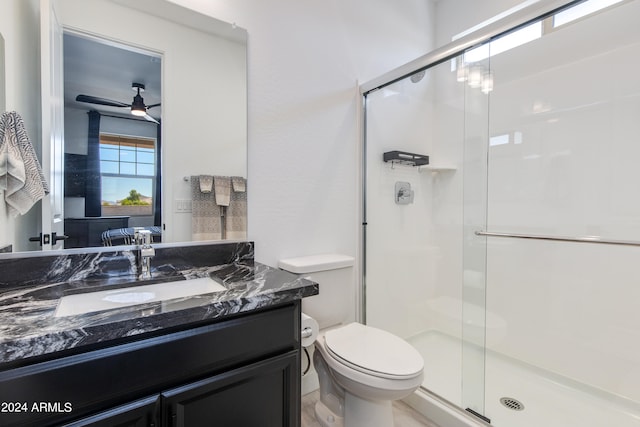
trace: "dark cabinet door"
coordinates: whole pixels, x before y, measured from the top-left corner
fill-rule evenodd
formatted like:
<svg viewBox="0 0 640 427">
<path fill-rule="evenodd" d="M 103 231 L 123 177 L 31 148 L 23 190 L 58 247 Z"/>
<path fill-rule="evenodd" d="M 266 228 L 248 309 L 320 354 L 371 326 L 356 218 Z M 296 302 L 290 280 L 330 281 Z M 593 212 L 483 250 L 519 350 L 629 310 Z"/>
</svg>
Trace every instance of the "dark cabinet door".
<svg viewBox="0 0 640 427">
<path fill-rule="evenodd" d="M 164 425 L 174 427 L 254 427 L 300 427 L 300 397 L 299 352 L 291 352 L 227 372 L 163 393 L 163 411 Z"/>
<path fill-rule="evenodd" d="M 139 400 L 107 410 L 83 419 L 64 425 L 64 427 L 161 427 L 159 420 L 160 402 L 160 396 L 156 395 L 148 398 Z"/>
</svg>

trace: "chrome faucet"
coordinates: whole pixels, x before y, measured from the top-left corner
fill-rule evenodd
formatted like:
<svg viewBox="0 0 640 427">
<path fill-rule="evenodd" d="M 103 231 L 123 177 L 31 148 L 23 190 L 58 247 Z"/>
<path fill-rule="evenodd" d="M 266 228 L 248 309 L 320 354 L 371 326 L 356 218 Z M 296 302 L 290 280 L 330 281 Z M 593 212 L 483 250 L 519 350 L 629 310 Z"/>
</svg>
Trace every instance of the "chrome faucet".
<svg viewBox="0 0 640 427">
<path fill-rule="evenodd" d="M 155 249 L 151 245 L 151 231 L 147 230 L 136 230 L 135 239 L 136 243 L 139 247 L 139 257 L 140 279 L 147 279 L 151 278 L 151 274 L 150 261 L 153 256 L 155 256 Z"/>
</svg>

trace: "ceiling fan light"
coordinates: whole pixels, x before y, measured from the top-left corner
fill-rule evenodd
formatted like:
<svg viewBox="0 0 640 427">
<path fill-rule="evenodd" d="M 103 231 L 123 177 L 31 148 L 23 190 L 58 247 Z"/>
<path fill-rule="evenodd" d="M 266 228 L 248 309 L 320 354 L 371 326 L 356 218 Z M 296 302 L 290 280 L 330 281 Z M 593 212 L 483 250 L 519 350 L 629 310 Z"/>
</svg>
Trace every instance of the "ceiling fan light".
<svg viewBox="0 0 640 427">
<path fill-rule="evenodd" d="M 133 102 L 131 106 L 131 112 L 133 115 L 140 116 L 145 116 L 147 112 L 146 111 L 146 107 L 143 99 L 139 94 L 134 97 L 134 98 Z"/>
<path fill-rule="evenodd" d="M 131 114 L 137 116 L 144 116 L 146 115 L 146 111 L 143 109 L 137 108 L 134 106 L 132 106 L 131 109 Z"/>
</svg>

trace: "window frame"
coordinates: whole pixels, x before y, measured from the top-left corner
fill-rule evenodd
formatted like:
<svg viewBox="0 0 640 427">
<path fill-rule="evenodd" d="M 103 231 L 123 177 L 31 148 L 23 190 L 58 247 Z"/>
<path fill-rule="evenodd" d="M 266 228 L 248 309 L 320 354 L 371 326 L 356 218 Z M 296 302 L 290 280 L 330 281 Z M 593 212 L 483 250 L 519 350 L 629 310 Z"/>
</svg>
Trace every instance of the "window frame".
<svg viewBox="0 0 640 427">
<path fill-rule="evenodd" d="M 151 191 L 150 212 L 141 213 L 137 214 L 133 213 L 126 213 L 127 216 L 155 216 L 156 206 L 155 200 L 157 196 L 157 169 L 159 154 L 157 138 L 145 136 L 141 136 L 118 134 L 110 132 L 100 132 L 99 137 L 99 152 L 100 174 L 101 183 L 104 177 L 111 178 L 146 179 L 151 180 Z M 139 161 L 138 156 L 140 148 L 145 149 L 152 149 L 153 162 L 143 161 Z M 118 172 L 105 172 L 103 169 L 103 162 L 117 165 Z M 103 159 L 103 149 L 114 150 L 116 154 L 116 159 Z M 106 217 L 123 215 L 125 213 L 105 212 L 104 206 L 115 206 L 101 204 L 102 216 Z M 131 151 L 134 155 L 133 161 L 122 160 L 122 151 Z M 134 165 L 134 173 L 122 173 L 122 164 Z M 153 174 L 138 173 L 139 165 L 144 165 L 151 168 Z M 101 185 L 101 200 L 105 201 L 104 192 L 104 185 Z M 122 150 L 122 146 L 134 148 Z M 114 205 L 125 209 L 124 205 Z M 110 145 L 116 148 L 105 148 Z"/>
</svg>

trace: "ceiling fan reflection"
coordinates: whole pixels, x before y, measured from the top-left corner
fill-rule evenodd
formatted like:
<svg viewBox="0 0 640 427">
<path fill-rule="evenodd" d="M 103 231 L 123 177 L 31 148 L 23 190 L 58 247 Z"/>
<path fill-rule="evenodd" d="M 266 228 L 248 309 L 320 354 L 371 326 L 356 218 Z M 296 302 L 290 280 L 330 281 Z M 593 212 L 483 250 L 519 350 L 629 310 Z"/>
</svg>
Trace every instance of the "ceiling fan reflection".
<svg viewBox="0 0 640 427">
<path fill-rule="evenodd" d="M 76 101 L 81 102 L 120 108 L 131 108 L 131 114 L 144 118 L 149 121 L 159 124 L 159 122 L 148 114 L 147 110 L 161 105 L 160 103 L 145 105 L 144 100 L 140 93 L 145 90 L 145 84 L 133 82 L 132 85 L 132 89 L 137 92 L 133 99 L 132 103 L 129 104 L 118 101 L 87 95 L 80 94 L 76 97 Z"/>
</svg>

